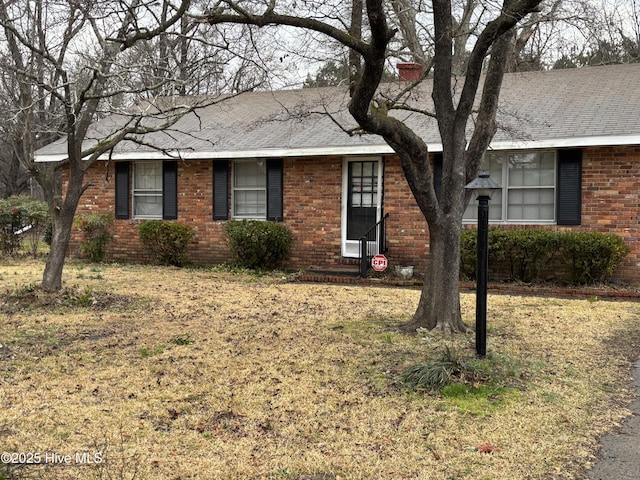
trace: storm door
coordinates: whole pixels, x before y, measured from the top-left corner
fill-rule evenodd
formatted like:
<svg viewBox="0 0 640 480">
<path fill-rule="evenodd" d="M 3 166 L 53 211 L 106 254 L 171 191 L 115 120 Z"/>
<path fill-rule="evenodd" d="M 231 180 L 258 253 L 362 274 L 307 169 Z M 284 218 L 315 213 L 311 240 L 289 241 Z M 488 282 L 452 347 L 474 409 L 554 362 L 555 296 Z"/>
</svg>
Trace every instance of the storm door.
<svg viewBox="0 0 640 480">
<path fill-rule="evenodd" d="M 381 218 L 381 193 L 382 161 L 377 159 L 358 159 L 345 161 L 345 174 L 343 180 L 343 257 L 359 257 L 359 240 L 376 225 L 377 221 Z"/>
</svg>

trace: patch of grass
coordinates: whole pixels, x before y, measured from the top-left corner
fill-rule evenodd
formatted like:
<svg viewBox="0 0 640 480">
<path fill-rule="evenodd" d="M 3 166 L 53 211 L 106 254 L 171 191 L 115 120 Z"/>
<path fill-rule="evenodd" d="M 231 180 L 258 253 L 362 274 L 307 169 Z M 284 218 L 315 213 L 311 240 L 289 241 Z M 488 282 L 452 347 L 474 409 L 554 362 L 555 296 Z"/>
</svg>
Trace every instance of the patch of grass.
<svg viewBox="0 0 640 480">
<path fill-rule="evenodd" d="M 139 349 L 139 353 L 142 358 L 146 358 L 164 353 L 164 348 L 166 348 L 162 345 L 160 345 L 153 348 L 151 348 L 143 347 Z"/>
<path fill-rule="evenodd" d="M 194 343 L 195 341 L 192 339 L 190 334 L 181 334 L 183 335 L 178 335 L 169 340 L 170 343 L 180 346 L 181 345 L 189 345 Z"/>
<path fill-rule="evenodd" d="M 95 301 L 93 289 L 88 286 L 83 289 L 79 289 L 76 285 L 76 287 L 68 288 L 63 289 L 60 293 L 63 305 L 69 307 L 73 308 L 77 307 L 82 308 L 87 308 Z"/>
<path fill-rule="evenodd" d="M 512 400 L 517 400 L 520 396 L 520 392 L 514 388 L 508 388 L 491 385 L 471 385 L 464 383 L 452 383 L 440 389 L 440 394 L 445 401 L 447 405 L 462 413 L 467 413 L 477 416 L 489 415 L 505 404 Z"/>
</svg>

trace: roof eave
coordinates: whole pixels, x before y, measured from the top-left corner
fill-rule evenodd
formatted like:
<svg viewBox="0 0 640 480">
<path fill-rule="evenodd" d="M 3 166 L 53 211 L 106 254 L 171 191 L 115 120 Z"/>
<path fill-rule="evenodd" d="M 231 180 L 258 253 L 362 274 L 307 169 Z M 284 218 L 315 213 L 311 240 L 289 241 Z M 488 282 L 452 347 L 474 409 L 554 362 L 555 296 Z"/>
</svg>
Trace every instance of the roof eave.
<svg viewBox="0 0 640 480">
<path fill-rule="evenodd" d="M 186 160 L 255 158 L 337 156 L 394 154 L 393 150 L 386 144 L 370 145 L 321 147 L 293 148 L 273 148 L 211 151 L 176 151 L 172 152 L 158 151 L 142 151 L 113 153 L 100 157 L 101 160 L 129 161 L 136 160 L 166 160 L 180 158 Z M 568 138 L 537 140 L 499 140 L 491 143 L 490 150 L 512 150 L 558 148 L 567 148 L 627 145 L 640 145 L 640 135 L 620 135 L 613 136 L 572 137 Z M 43 154 L 35 156 L 35 162 L 40 163 L 64 161 L 68 158 L 66 154 Z M 442 143 L 429 143 L 429 151 L 435 153 L 442 152 Z"/>
</svg>

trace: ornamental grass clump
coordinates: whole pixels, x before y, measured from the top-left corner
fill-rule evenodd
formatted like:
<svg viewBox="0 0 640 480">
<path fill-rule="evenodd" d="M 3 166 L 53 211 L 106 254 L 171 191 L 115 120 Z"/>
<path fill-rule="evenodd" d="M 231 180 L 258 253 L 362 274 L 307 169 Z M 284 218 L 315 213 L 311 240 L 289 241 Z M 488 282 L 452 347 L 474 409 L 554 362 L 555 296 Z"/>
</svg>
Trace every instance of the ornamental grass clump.
<svg viewBox="0 0 640 480">
<path fill-rule="evenodd" d="M 410 389 L 419 390 L 425 390 L 431 392 L 435 392 L 439 391 L 448 385 L 465 370 L 465 365 L 463 360 L 459 353 L 456 349 L 446 346 L 439 359 L 433 360 L 428 360 L 416 363 L 408 367 L 402 371 L 400 377 L 403 384 Z"/>
<path fill-rule="evenodd" d="M 281 223 L 253 220 L 229 221 L 226 226 L 226 234 L 229 246 L 237 264 L 250 269 L 267 270 L 282 268 L 289 255 L 293 242 L 293 236 L 290 229 Z"/>
</svg>

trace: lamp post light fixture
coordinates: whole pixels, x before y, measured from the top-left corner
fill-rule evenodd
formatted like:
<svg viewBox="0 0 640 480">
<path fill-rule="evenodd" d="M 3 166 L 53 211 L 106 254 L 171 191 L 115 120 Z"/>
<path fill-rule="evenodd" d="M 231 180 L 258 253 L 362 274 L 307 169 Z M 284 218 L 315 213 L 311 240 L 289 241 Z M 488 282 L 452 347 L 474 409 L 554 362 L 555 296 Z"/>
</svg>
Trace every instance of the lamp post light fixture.
<svg viewBox="0 0 640 480">
<path fill-rule="evenodd" d="M 486 327 L 488 268 L 488 241 L 489 201 L 495 191 L 502 187 L 490 177 L 488 173 L 481 172 L 478 177 L 465 186 L 465 189 L 475 191 L 478 202 L 477 260 L 476 281 L 476 352 L 479 357 L 486 357 L 486 352 L 487 341 L 486 334 Z"/>
</svg>

